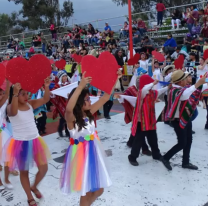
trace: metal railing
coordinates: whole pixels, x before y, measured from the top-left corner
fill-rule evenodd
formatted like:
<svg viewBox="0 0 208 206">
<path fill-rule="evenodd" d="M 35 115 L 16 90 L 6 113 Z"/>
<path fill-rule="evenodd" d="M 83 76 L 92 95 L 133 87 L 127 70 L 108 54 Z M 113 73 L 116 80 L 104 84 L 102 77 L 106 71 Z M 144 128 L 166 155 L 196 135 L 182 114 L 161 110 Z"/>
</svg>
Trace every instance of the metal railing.
<svg viewBox="0 0 208 206">
<path fill-rule="evenodd" d="M 48 41 L 52 40 L 51 39 L 51 36 L 49 28 L 45 29 L 42 29 L 25 32 L 20 33 L 16 34 L 12 34 L 5 36 L 1 36 L 0 39 L 0 50 L 3 50 L 7 48 L 7 45 L 8 39 L 12 39 L 11 38 L 15 39 L 17 38 L 25 43 L 25 46 L 31 45 L 32 40 L 32 36 L 37 34 L 39 32 L 43 32 Z M 98 23 L 98 22 L 105 21 L 118 18 L 127 17 L 129 16 L 127 15 L 120 15 L 122 16 L 117 16 L 101 19 L 94 20 L 85 22 L 77 23 L 79 25 L 85 25 L 89 23 L 97 23 L 97 27 L 98 29 L 102 29 L 104 28 L 99 28 Z M 202 1 L 178 6 L 170 7 L 166 8 L 166 10 L 169 10 L 177 8 L 185 7 L 193 5 L 200 5 L 205 3 L 205 0 Z M 71 30 L 71 29 L 73 25 L 68 25 L 70 26 L 60 26 L 59 28 L 63 30 L 63 32 L 57 33 L 59 38 L 69 29 Z M 132 16 L 143 14 L 146 14 L 151 12 L 153 11 L 145 11 L 141 12 L 132 14 Z M 113 28 L 123 27 L 123 24 L 119 24 L 115 25 L 111 25 L 112 29 Z M 150 23 L 157 21 L 154 19 L 150 20 L 144 21 Z M 164 20 L 170 19 L 170 16 L 169 18 L 165 18 Z M 167 32 L 165 29 L 164 32 Z"/>
</svg>

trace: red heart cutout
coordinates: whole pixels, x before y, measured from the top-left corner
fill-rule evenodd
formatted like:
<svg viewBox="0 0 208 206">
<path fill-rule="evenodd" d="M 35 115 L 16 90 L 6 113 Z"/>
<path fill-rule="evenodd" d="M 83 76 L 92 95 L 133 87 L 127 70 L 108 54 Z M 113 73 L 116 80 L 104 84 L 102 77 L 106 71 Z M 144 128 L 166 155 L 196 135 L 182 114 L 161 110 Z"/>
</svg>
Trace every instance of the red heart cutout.
<svg viewBox="0 0 208 206">
<path fill-rule="evenodd" d="M 77 55 L 76 53 L 72 55 L 72 58 L 76 61 L 74 62 L 81 63 L 83 57 L 81 55 Z"/>
<path fill-rule="evenodd" d="M 140 54 L 138 53 L 136 53 L 132 59 L 131 57 L 128 61 L 128 65 L 133 65 L 137 64 L 140 59 Z"/>
<path fill-rule="evenodd" d="M 203 56 L 205 60 L 208 59 L 208 50 L 207 48 L 204 52 Z"/>
<path fill-rule="evenodd" d="M 4 82 L 6 77 L 6 69 L 4 65 L 2 64 L 0 64 L 0 75 L 1 73 L 0 78 L 0 85 L 1 87 Z"/>
<path fill-rule="evenodd" d="M 63 59 L 60 60 L 55 62 L 55 65 L 57 68 L 62 70 L 65 69 L 66 61 Z"/>
<path fill-rule="evenodd" d="M 35 55 L 28 61 L 23 58 L 16 58 L 9 61 L 6 68 L 6 76 L 9 81 L 13 84 L 18 83 L 20 83 L 22 88 L 27 91 L 32 93 L 36 93 L 43 85 L 44 83 L 44 79 L 46 79 L 51 73 L 51 65 L 49 60 L 43 55 L 39 54 L 40 55 Z"/>
<path fill-rule="evenodd" d="M 50 61 L 50 64 L 54 64 L 54 60 L 52 59 L 48 60 Z"/>
<path fill-rule="evenodd" d="M 183 67 L 184 63 L 184 55 L 179 55 L 179 57 L 174 61 L 175 69 L 178 69 L 176 70 L 180 69 L 180 71 Z"/>
<path fill-rule="evenodd" d="M 8 62 L 7 60 L 3 61 L 2 63 L 6 68 L 6 66 Z"/>
<path fill-rule="evenodd" d="M 112 89 L 116 82 L 118 77 L 117 73 L 118 69 L 118 65 L 116 60 L 114 56 L 108 52 L 104 52 L 100 54 L 99 58 L 97 58 L 91 55 L 84 56 L 82 60 L 82 72 L 83 74 L 86 70 L 86 76 L 88 76 L 92 77 L 92 81 L 91 84 L 95 87 L 109 94 L 111 93 Z"/>
<path fill-rule="evenodd" d="M 152 56 L 153 54 L 154 58 L 160 62 L 164 62 L 165 60 L 165 59 L 164 55 L 156 51 L 152 51 Z"/>
</svg>

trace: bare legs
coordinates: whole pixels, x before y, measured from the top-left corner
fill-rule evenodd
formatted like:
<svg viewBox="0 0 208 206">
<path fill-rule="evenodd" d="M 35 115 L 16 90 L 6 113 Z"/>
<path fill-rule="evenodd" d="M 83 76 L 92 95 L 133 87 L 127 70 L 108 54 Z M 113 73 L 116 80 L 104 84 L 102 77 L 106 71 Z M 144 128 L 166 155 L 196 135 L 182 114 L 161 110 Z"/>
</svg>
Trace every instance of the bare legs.
<svg viewBox="0 0 208 206">
<path fill-rule="evenodd" d="M 89 192 L 85 195 L 87 196 L 81 196 L 80 201 L 80 206 L 91 206 L 91 205 L 97 198 L 103 194 L 104 190 L 105 189 L 100 188 L 102 189 L 97 190 L 99 191 L 91 192 Z"/>
<path fill-rule="evenodd" d="M 11 184 L 11 182 L 9 180 L 9 173 L 10 175 L 9 167 L 7 166 L 4 167 L 5 177 L 5 183 L 7 184 Z"/>
<path fill-rule="evenodd" d="M 34 184 L 31 188 L 30 186 L 29 177 L 29 172 L 27 171 L 20 171 L 20 180 L 23 188 L 27 196 L 28 200 L 32 200 L 33 198 L 31 191 L 32 189 L 36 195 L 36 193 L 37 193 L 41 194 L 40 193 L 37 189 L 38 184 L 39 184 L 44 177 L 48 169 L 47 163 L 46 165 L 39 166 L 38 169 L 39 170 L 37 174 L 36 175 Z"/>
</svg>

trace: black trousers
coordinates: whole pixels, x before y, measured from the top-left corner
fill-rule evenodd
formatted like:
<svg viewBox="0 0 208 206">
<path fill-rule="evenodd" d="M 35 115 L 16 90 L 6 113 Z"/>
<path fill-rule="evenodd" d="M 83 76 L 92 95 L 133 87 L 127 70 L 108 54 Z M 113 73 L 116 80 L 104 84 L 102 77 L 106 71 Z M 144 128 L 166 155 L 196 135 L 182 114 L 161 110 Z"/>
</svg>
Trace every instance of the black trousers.
<svg viewBox="0 0 208 206">
<path fill-rule="evenodd" d="M 120 83 L 121 91 L 124 91 L 124 88 L 122 84 L 122 78 L 119 79 Z"/>
<path fill-rule="evenodd" d="M 157 13 L 157 25 L 162 25 L 163 17 L 163 11 L 161 11 Z"/>
<path fill-rule="evenodd" d="M 109 114 L 111 109 L 113 105 L 113 101 L 110 100 L 108 101 L 103 105 L 104 117 L 109 117 Z"/>
<path fill-rule="evenodd" d="M 164 155 L 164 159 L 169 161 L 172 157 L 180 151 L 183 150 L 183 157 L 182 164 L 184 165 L 189 164 L 190 153 L 192 142 L 192 121 L 189 121 L 185 128 L 183 129 L 181 128 L 179 124 L 179 120 L 173 120 L 172 123 L 174 127 L 175 132 L 177 136 L 178 143 L 174 146 Z"/>
<path fill-rule="evenodd" d="M 148 146 L 145 139 L 144 140 L 142 144 L 142 151 L 144 152 L 149 150 Z M 128 145 L 131 145 L 132 147 L 134 140 L 135 137 L 131 134 L 129 140 L 128 141 Z"/>
<path fill-rule="evenodd" d="M 67 128 L 67 125 L 65 120 L 60 113 L 60 119 L 58 129 L 58 133 L 61 134 L 62 134 L 64 128 L 65 128 L 65 132 L 67 136 L 69 136 L 69 132 Z"/>
<path fill-rule="evenodd" d="M 36 120 L 37 126 L 39 132 L 45 132 L 46 127 L 44 126 L 46 126 L 46 122 L 47 118 L 46 112 L 43 111 L 41 112 L 42 116 L 43 117 L 41 117 Z"/>
<path fill-rule="evenodd" d="M 149 144 L 151 148 L 152 154 L 153 159 L 159 160 L 161 156 L 160 151 L 158 147 L 158 142 L 156 130 L 142 131 L 141 128 L 141 122 L 138 122 L 136 134 L 134 138 L 134 140 L 131 152 L 131 156 L 136 159 L 137 158 L 139 157 L 140 152 L 142 145 L 145 140 L 145 137 L 147 137 L 148 143 Z"/>
<path fill-rule="evenodd" d="M 207 117 L 206 125 L 204 126 L 208 126 L 208 97 L 204 97 L 205 104 L 206 106 L 207 114 L 206 119 Z"/>
</svg>

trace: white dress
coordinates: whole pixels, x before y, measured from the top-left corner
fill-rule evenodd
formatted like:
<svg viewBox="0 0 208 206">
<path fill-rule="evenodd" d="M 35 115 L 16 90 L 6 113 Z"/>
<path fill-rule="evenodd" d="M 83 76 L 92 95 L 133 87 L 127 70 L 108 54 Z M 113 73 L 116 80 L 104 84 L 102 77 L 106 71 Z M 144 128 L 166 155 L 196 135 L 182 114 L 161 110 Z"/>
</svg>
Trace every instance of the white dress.
<svg viewBox="0 0 208 206">
<path fill-rule="evenodd" d="M 148 60 L 139 60 L 140 64 L 140 67 L 147 71 L 148 74 Z"/>
<path fill-rule="evenodd" d="M 161 81 L 163 80 L 161 73 L 160 68 L 155 68 L 155 71 L 153 73 L 153 79 Z M 161 87 L 163 86 L 159 83 L 152 88 L 156 90 L 163 88 Z"/>
<path fill-rule="evenodd" d="M 88 118 L 85 118 L 86 126 L 80 131 L 78 131 L 78 128 L 75 124 L 75 129 L 69 130 L 71 138 L 70 139 L 70 145 L 66 153 L 65 159 L 64 166 L 61 173 L 60 184 L 61 191 L 65 194 L 69 194 L 73 192 L 79 192 L 81 196 L 85 196 L 87 192 L 93 192 L 102 188 L 110 187 L 112 183 L 109 174 L 106 164 L 106 157 L 101 145 L 100 140 L 95 130 L 95 126 L 94 122 L 89 122 Z"/>
<path fill-rule="evenodd" d="M 137 70 L 136 68 L 132 77 L 128 87 L 130 87 L 136 84 L 136 80 L 138 75 L 137 74 Z"/>
</svg>

